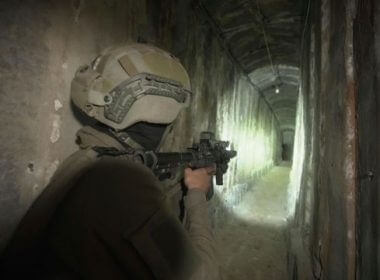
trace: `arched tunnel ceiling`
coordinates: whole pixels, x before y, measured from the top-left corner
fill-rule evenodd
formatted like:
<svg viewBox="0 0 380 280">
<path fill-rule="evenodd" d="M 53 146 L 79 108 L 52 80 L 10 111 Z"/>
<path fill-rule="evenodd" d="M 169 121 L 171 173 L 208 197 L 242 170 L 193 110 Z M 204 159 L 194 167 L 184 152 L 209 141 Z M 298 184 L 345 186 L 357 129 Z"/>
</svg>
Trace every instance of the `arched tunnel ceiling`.
<svg viewBox="0 0 380 280">
<path fill-rule="evenodd" d="M 275 72 L 276 70 L 276 75 L 273 74 L 273 70 L 271 66 L 262 67 L 248 74 L 252 82 L 258 86 L 259 89 L 272 108 L 273 111 L 279 121 L 282 130 L 288 129 L 290 127 L 294 129 L 295 124 L 297 100 L 299 87 L 299 79 L 300 75 L 298 67 L 286 65 L 276 65 Z M 276 93 L 276 88 L 278 88 L 280 92 Z"/>
<path fill-rule="evenodd" d="M 296 0 L 199 0 L 200 5 L 206 10 L 206 14 L 211 18 L 212 23 L 216 25 L 219 38 L 223 40 L 224 46 L 228 49 L 229 53 L 235 61 L 249 77 L 271 107 L 278 120 L 282 130 L 294 129 L 300 75 L 299 71 L 300 59 L 300 50 L 303 22 L 303 13 L 306 1 Z M 276 95 L 276 86 L 281 91 Z"/>
</svg>

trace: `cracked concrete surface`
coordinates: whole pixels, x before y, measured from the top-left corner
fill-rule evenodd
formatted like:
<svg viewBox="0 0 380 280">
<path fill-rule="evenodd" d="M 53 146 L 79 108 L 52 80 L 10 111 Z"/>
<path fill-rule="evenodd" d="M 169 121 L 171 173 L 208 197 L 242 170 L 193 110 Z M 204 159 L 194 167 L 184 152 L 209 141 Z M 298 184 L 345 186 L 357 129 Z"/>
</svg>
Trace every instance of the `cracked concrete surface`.
<svg viewBox="0 0 380 280">
<path fill-rule="evenodd" d="M 220 256 L 221 266 L 223 270 L 224 279 L 229 280 L 242 280 L 246 279 L 265 280 L 269 279 L 282 280 L 288 280 L 287 265 L 287 246 L 285 233 L 287 226 L 287 192 L 289 180 L 290 163 L 283 163 L 279 166 L 276 166 L 269 172 L 255 183 L 240 204 L 235 207 L 233 216 L 221 231 L 217 234 Z"/>
</svg>

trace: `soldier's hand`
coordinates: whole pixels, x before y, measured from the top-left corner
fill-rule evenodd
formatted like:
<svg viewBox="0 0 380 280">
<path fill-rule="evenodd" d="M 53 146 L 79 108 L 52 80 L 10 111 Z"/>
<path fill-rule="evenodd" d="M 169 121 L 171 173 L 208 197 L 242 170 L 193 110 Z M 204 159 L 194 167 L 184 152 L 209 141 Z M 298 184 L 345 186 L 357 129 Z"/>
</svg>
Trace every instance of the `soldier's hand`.
<svg viewBox="0 0 380 280">
<path fill-rule="evenodd" d="M 201 168 L 193 170 L 190 168 L 186 168 L 184 171 L 184 182 L 188 189 L 199 189 L 207 193 L 207 192 L 211 185 L 211 181 L 212 177 L 215 173 L 216 169 L 215 166 L 209 166 L 211 167 Z"/>
</svg>

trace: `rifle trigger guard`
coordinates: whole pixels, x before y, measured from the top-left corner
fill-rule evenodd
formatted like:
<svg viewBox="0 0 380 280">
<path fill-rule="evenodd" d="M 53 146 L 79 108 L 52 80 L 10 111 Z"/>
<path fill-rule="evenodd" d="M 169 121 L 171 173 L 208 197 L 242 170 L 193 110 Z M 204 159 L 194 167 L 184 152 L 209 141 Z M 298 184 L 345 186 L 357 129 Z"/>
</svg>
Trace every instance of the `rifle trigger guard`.
<svg viewBox="0 0 380 280">
<path fill-rule="evenodd" d="M 158 159 L 156 155 L 153 151 L 147 151 L 149 152 L 145 152 L 145 155 L 147 159 L 147 164 L 148 162 L 149 166 L 147 166 L 153 170 L 155 169 L 158 163 Z"/>
<path fill-rule="evenodd" d="M 135 160 L 139 161 L 146 166 L 152 170 L 156 168 L 158 161 L 156 154 L 152 151 L 148 151 L 136 150 L 133 156 Z"/>
</svg>

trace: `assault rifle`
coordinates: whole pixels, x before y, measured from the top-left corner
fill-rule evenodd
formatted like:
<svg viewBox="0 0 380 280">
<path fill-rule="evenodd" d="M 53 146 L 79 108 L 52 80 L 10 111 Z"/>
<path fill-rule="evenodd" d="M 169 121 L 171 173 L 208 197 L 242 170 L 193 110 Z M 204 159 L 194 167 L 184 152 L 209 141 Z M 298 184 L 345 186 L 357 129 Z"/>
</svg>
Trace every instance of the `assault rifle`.
<svg viewBox="0 0 380 280">
<path fill-rule="evenodd" d="M 181 166 L 188 166 L 195 169 L 200 168 L 207 167 L 215 164 L 216 168 L 216 185 L 223 185 L 223 174 L 227 172 L 229 161 L 238 154 L 233 150 L 227 150 L 230 142 L 217 140 L 212 132 L 201 132 L 199 143 L 194 143 L 192 147 L 188 148 L 186 152 L 180 153 L 176 152 L 162 153 L 158 153 L 151 151 L 140 151 L 135 155 L 141 159 L 142 163 L 151 169 L 160 180 L 171 177 L 171 169 Z M 213 187 L 211 187 L 207 197 L 208 201 L 213 195 Z"/>
</svg>

